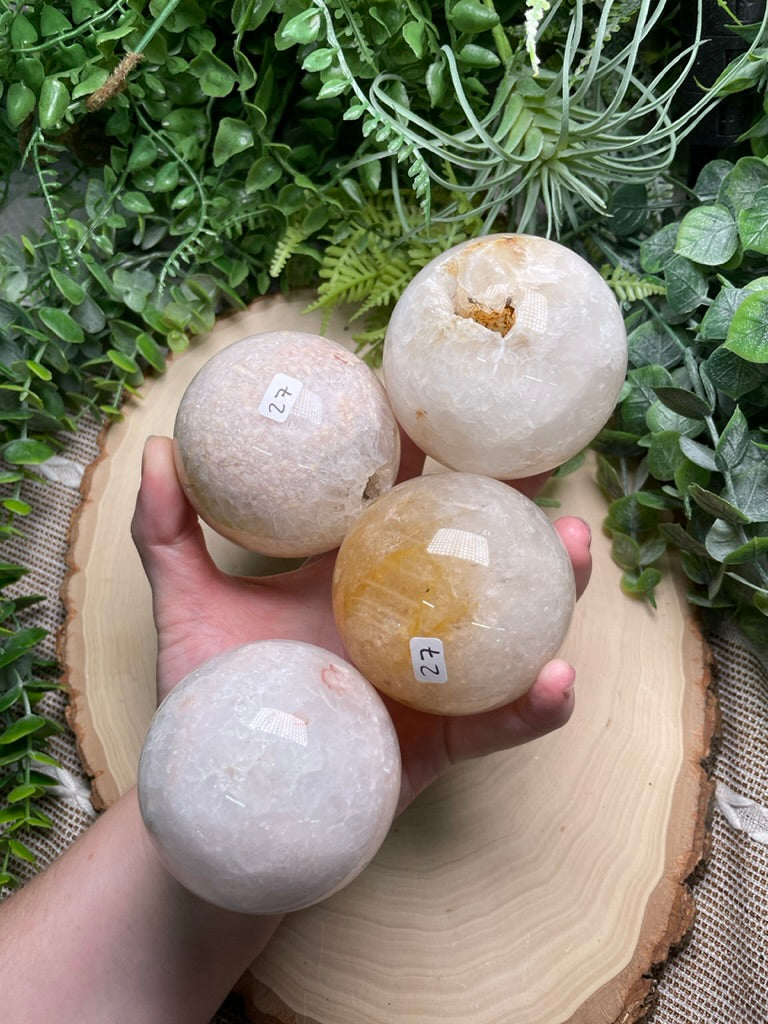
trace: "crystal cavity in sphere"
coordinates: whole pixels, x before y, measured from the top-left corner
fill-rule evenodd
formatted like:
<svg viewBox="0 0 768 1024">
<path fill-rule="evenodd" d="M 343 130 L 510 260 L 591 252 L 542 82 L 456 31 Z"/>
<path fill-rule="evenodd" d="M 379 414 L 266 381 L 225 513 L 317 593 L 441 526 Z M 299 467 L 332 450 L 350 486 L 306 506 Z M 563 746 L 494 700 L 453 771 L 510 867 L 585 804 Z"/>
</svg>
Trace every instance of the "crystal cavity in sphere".
<svg viewBox="0 0 768 1024">
<path fill-rule="evenodd" d="M 199 515 L 217 532 L 248 549 L 276 557 L 303 557 L 336 548 L 356 515 L 375 497 L 393 485 L 399 464 L 400 446 L 398 428 L 382 384 L 372 370 L 358 357 L 337 343 L 316 335 L 293 331 L 274 331 L 242 339 L 217 353 L 201 368 L 182 396 L 174 426 L 176 467 L 182 486 Z"/>
<path fill-rule="evenodd" d="M 143 745 L 138 772 L 138 790 L 142 818 L 168 870 L 183 885 L 207 901 L 235 911 L 259 914 L 288 912 L 312 904 L 332 894 L 353 879 L 374 856 L 390 828 L 400 793 L 400 760 L 397 736 L 379 695 L 353 666 L 317 646 L 293 641 L 271 640 L 248 644 L 223 653 L 197 668 L 171 692 L 156 712 Z"/>
<path fill-rule="evenodd" d="M 333 582 L 333 613 L 350 659 L 378 689 L 405 704 L 430 712 L 452 715 L 482 712 L 514 700 L 529 689 L 542 666 L 558 651 L 567 631 L 575 604 L 575 585 L 569 557 L 550 521 L 534 503 L 502 482 L 483 476 L 445 471 L 402 482 L 364 511 L 345 538 L 338 554 Z"/>
<path fill-rule="evenodd" d="M 385 383 L 396 418 L 419 447 L 448 468 L 485 474 L 501 479 L 520 478 L 554 468 L 584 448 L 602 428 L 615 406 L 627 369 L 627 338 L 621 310 L 608 285 L 586 261 L 569 249 L 548 239 L 520 234 L 500 234 L 461 243 L 430 262 L 408 285 L 392 313 L 384 343 L 383 366 Z"/>
</svg>

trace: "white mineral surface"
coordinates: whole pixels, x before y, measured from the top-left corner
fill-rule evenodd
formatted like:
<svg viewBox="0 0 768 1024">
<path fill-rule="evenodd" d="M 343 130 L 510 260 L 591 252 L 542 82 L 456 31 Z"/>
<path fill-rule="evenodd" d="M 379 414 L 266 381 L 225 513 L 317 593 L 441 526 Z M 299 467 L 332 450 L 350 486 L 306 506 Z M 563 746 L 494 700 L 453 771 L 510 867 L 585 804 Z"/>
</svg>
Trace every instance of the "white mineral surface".
<svg viewBox="0 0 768 1024">
<path fill-rule="evenodd" d="M 319 647 L 299 642 L 268 640 L 233 649 L 200 666 L 171 692 L 154 716 L 139 759 L 138 788 L 142 817 L 166 866 L 181 883 L 207 901 L 236 911 L 263 914 L 285 912 L 316 903 L 351 881 L 373 857 L 390 828 L 400 791 L 400 763 L 397 736 L 379 695 L 354 667 Z"/>
<path fill-rule="evenodd" d="M 335 548 L 362 507 L 393 484 L 399 464 L 399 431 L 381 382 L 363 360 L 334 342 L 312 334 L 278 330 L 239 340 L 211 358 L 191 381 L 178 407 L 174 431 L 177 470 L 184 489 L 197 512 L 214 530 L 247 549 L 278 557 L 303 557 Z"/>
<path fill-rule="evenodd" d="M 568 554 L 548 518 L 534 503 L 507 485 L 489 477 L 446 471 L 402 482 L 367 508 L 349 531 L 338 553 L 333 582 L 333 605 L 336 622 L 351 660 L 377 688 L 409 706 L 445 714 L 475 713 L 507 703 L 529 690 L 543 664 L 556 654 L 565 637 L 575 605 L 574 577 Z"/>
<path fill-rule="evenodd" d="M 627 363 L 626 334 L 621 311 L 608 285 L 584 259 L 560 244 L 537 236 L 492 235 L 460 244 L 432 261 L 416 276 L 399 299 L 388 326 L 383 355 L 384 378 L 394 413 L 410 437 L 426 452 L 446 467 L 508 479 L 519 478 L 554 468 L 586 446 L 608 420 L 625 378 Z"/>
</svg>

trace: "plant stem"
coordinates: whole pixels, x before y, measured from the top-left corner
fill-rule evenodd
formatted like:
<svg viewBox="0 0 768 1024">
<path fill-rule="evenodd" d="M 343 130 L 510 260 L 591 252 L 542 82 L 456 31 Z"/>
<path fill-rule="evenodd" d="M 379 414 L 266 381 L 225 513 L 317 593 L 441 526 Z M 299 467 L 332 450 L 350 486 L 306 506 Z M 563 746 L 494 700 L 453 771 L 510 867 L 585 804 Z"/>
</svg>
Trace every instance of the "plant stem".
<svg viewBox="0 0 768 1024">
<path fill-rule="evenodd" d="M 491 31 L 497 50 L 499 56 L 503 64 L 507 64 L 511 59 L 513 55 L 512 49 L 500 20 Z M 497 13 L 493 0 L 482 0 L 483 5 L 494 14 L 498 14 Z"/>
</svg>

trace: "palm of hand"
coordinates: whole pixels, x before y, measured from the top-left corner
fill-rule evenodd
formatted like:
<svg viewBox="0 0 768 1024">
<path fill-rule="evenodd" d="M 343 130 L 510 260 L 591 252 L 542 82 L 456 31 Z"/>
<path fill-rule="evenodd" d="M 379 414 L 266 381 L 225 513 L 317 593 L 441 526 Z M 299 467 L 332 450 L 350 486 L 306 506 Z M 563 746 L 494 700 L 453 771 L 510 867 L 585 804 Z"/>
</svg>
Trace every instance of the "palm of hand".
<svg viewBox="0 0 768 1024">
<path fill-rule="evenodd" d="M 345 657 L 344 649 L 333 619 L 330 601 L 334 554 L 325 555 L 293 572 L 257 580 L 230 577 L 222 573 L 211 560 L 195 514 L 177 482 L 170 440 L 155 437 L 146 445 L 142 481 L 133 522 L 133 535 L 152 588 L 154 614 L 158 633 L 158 699 L 162 699 L 193 667 L 221 652 L 242 643 L 271 638 L 292 639 L 312 643 Z M 426 714 L 386 701 L 399 737 L 403 759 L 402 807 L 456 760 L 525 742 L 562 725 L 571 714 L 573 671 L 564 661 L 549 662 L 530 692 L 508 707 L 465 718 L 448 718 Z M 587 528 L 577 520 L 563 520 L 560 531 L 574 563 L 579 591 L 585 586 L 589 568 Z"/>
</svg>

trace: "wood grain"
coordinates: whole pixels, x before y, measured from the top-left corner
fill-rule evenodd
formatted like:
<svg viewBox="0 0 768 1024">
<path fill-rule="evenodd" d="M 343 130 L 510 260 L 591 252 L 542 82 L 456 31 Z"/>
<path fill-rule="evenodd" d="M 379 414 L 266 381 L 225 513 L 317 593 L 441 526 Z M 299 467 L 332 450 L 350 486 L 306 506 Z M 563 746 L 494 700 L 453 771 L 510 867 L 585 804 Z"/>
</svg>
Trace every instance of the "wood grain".
<svg viewBox="0 0 768 1024">
<path fill-rule="evenodd" d="M 693 904 L 687 880 L 707 852 L 706 814 L 712 792 L 704 765 L 717 724 L 707 650 L 676 573 L 668 574 L 658 591 L 658 611 L 620 594 L 619 576 L 600 526 L 606 509 L 590 465 L 552 486 L 563 513 L 581 515 L 593 525 L 594 573 L 587 592 L 579 604 L 563 653 L 577 668 L 577 709 L 567 728 L 524 747 L 456 767 L 401 816 L 374 862 L 351 886 L 325 903 L 290 917 L 241 982 L 253 1020 L 314 1024 L 435 1024 L 454 1020 L 463 1024 L 631 1024 L 644 1016 L 653 997 L 655 969 L 691 926 Z M 64 592 L 67 618 L 60 645 L 70 696 L 70 717 L 98 806 L 107 806 L 133 784 L 140 747 L 153 710 L 155 644 L 149 589 L 128 535 L 144 440 L 152 433 L 171 433 L 176 405 L 189 379 L 215 350 L 247 334 L 279 327 L 320 331 L 320 317 L 301 315 L 302 302 L 272 298 L 222 322 L 131 402 L 124 419 L 104 433 L 101 458 L 90 468 L 71 538 L 70 569 Z M 229 572 L 256 572 L 263 566 L 209 533 L 216 559 Z M 339 318 L 324 332 L 342 342 L 350 336 Z"/>
</svg>

